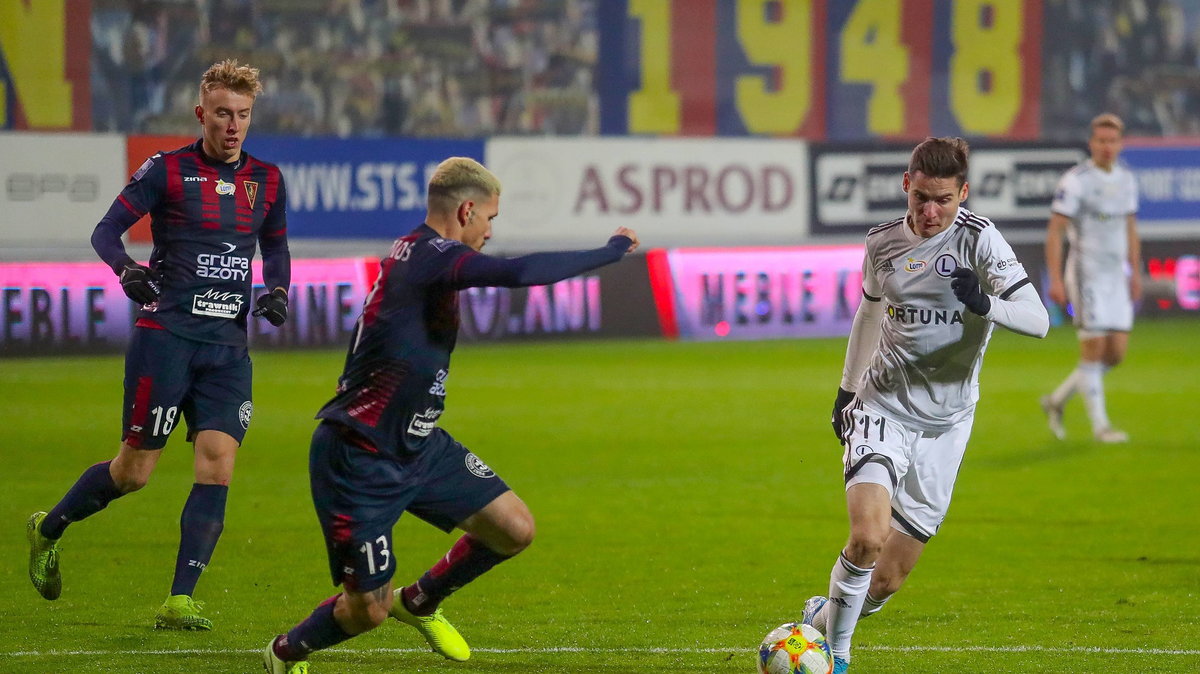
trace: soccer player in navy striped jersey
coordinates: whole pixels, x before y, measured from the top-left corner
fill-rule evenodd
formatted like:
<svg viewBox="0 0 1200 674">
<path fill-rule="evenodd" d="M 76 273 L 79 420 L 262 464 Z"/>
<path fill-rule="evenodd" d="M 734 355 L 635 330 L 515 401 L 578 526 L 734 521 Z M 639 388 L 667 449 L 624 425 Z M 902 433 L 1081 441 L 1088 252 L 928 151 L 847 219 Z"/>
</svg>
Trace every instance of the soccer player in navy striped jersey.
<svg viewBox="0 0 1200 674">
<path fill-rule="evenodd" d="M 280 326 L 286 319 L 291 266 L 286 237 L 285 188 L 279 169 L 242 151 L 255 99 L 261 88 L 257 69 L 229 60 L 212 65 L 201 78 L 199 103 L 194 110 L 203 136 L 191 145 L 151 157 L 136 172 L 92 233 L 92 246 L 119 277 L 125 294 L 140 306 L 125 360 L 123 432 L 117 457 L 89 467 L 50 513 L 36 512 L 28 522 L 30 579 L 43 598 L 56 599 L 62 590 L 57 543 L 67 526 L 104 509 L 111 501 L 145 486 L 171 433 L 180 420 L 187 420 L 189 440 L 194 443 L 194 483 L 180 519 L 181 537 L 170 594 L 154 619 L 159 629 L 209 630 L 212 626 L 192 597 L 198 579 L 210 560 L 223 527 L 226 500 L 235 457 L 251 419 L 251 364 L 247 350 L 247 320 L 252 298 L 251 258 L 261 246 L 266 293 L 258 298 L 253 314 Z M 150 213 L 153 248 L 148 265 L 139 264 L 128 255 L 119 237 L 146 213 Z"/>
<path fill-rule="evenodd" d="M 334 398 L 320 410 L 310 450 L 310 474 L 313 499 L 326 542 L 332 582 L 343 590 L 317 607 L 308 618 L 270 641 L 263 654 L 264 667 L 274 674 L 307 671 L 306 656 L 379 626 L 389 615 L 418 629 L 436 653 L 459 662 L 470 656 L 468 644 L 441 614 L 440 603 L 457 590 L 531 544 L 535 526 L 529 509 L 493 470 L 437 425 L 444 407 L 459 322 L 457 291 L 468 287 L 546 285 L 616 261 L 639 245 L 634 231 L 621 227 L 603 247 L 582 251 L 539 253 L 513 259 L 481 254 L 499 210 L 500 183 L 492 173 L 473 159 L 457 157 L 441 162 L 429 180 L 427 222 L 395 242 L 366 301 L 351 343 Z M 464 532 L 450 550 L 414 583 L 392 590 L 395 566 L 392 527 L 406 511 L 447 532 L 457 528 Z"/>
<path fill-rule="evenodd" d="M 1008 243 L 990 221 L 961 206 L 967 195 L 968 145 L 959 138 L 929 138 L 914 149 L 901 186 L 908 196 L 907 216 L 869 230 L 863 266 L 863 297 L 852 326 L 842 379 L 833 410 L 833 427 L 842 445 L 850 535 L 830 574 L 829 597 L 813 597 L 806 601 L 803 620 L 826 633 L 839 674 L 849 667 L 852 635 L 859 618 L 876 612 L 899 589 L 945 517 L 971 429 L 978 395 L 978 372 L 995 323 L 1023 335 L 1043 337 L 1048 329 L 1048 313 Z"/>
</svg>

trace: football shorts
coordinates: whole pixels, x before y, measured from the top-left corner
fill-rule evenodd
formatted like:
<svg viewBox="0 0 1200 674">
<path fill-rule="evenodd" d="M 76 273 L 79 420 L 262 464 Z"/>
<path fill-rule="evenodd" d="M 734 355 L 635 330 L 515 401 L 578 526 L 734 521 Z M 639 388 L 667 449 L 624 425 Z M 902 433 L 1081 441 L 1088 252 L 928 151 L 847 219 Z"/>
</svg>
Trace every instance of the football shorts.
<svg viewBox="0 0 1200 674">
<path fill-rule="evenodd" d="M 892 527 L 922 542 L 928 541 L 939 529 L 948 511 L 956 479 L 973 423 L 973 413 L 949 429 L 940 431 L 924 431 L 906 426 L 883 412 L 861 401 L 856 396 L 847 407 L 846 420 L 853 425 L 846 426 L 843 438 L 846 488 L 861 483 L 875 483 L 885 487 L 891 495 Z"/>
</svg>

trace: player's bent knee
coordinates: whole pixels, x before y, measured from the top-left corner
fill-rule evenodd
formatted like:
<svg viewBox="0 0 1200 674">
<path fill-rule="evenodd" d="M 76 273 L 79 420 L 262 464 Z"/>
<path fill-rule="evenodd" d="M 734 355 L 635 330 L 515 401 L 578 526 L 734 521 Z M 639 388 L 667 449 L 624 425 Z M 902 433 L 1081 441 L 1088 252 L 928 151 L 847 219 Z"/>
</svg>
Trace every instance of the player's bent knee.
<svg viewBox="0 0 1200 674">
<path fill-rule="evenodd" d="M 507 550 L 499 551 L 510 556 L 518 554 L 530 546 L 534 540 L 536 529 L 532 514 L 521 518 L 513 524 L 507 532 L 508 541 L 506 543 Z"/>
<path fill-rule="evenodd" d="M 858 534 L 853 534 L 846 546 L 845 553 L 850 562 L 858 566 L 868 566 L 874 563 L 882 551 L 886 537 Z"/>
</svg>

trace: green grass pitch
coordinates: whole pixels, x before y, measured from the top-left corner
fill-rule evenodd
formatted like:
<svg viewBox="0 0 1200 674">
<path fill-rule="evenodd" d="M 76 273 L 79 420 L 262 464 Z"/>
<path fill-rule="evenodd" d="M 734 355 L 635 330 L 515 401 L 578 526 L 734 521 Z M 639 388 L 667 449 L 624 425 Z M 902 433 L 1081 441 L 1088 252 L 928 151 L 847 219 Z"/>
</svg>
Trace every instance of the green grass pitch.
<svg viewBox="0 0 1200 674">
<path fill-rule="evenodd" d="M 846 531 L 840 459 L 827 419 L 842 365 L 843 339 L 706 344 L 641 341 L 521 345 L 462 345 L 455 359 L 444 426 L 498 471 L 531 506 L 539 526 L 534 546 L 452 597 L 444 608 L 476 650 L 470 663 L 450 664 L 427 652 L 414 630 L 394 622 L 312 658 L 314 672 L 662 672 L 751 673 L 757 643 L 770 628 L 797 618 L 804 599 L 823 590 Z M 1058 327 L 1042 342 L 997 330 L 983 368 L 981 404 L 949 518 L 905 587 L 882 612 L 859 625 L 853 672 L 1200 672 L 1200 405 L 1200 322 L 1166 321 L 1137 326 L 1127 362 L 1106 379 L 1111 417 L 1134 438 L 1126 447 L 1090 443 L 1079 399 L 1068 408 L 1069 440 L 1059 443 L 1048 433 L 1036 401 L 1074 367 L 1074 333 Z M 256 353 L 256 413 L 234 477 L 224 535 L 197 592 L 218 629 L 202 634 L 155 632 L 152 616 L 168 591 L 178 536 L 178 516 L 191 484 L 190 450 L 177 431 L 148 487 L 69 530 L 63 544 L 64 592 L 56 603 L 40 599 L 26 579 L 25 520 L 32 511 L 50 508 L 88 464 L 112 457 L 119 432 L 120 357 L 0 360 L 0 480 L 0 670 L 7 672 L 253 672 L 266 639 L 294 624 L 333 591 L 308 491 L 307 454 L 313 414 L 330 393 L 344 355 L 323 352 Z M 408 516 L 395 529 L 397 580 L 407 583 L 441 556 L 454 539 Z"/>
</svg>

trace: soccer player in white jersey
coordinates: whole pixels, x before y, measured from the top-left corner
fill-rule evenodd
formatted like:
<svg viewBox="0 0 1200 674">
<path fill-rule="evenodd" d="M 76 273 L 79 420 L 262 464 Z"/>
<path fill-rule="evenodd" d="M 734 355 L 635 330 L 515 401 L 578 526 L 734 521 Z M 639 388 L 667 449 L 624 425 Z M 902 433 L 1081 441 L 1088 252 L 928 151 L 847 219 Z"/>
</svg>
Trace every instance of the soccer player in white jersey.
<svg viewBox="0 0 1200 674">
<path fill-rule="evenodd" d="M 1055 391 L 1040 400 L 1051 430 L 1060 440 L 1066 436 L 1062 421 L 1064 405 L 1077 392 L 1081 393 L 1095 438 L 1102 443 L 1125 443 L 1129 436 L 1111 425 L 1107 415 L 1103 382 L 1104 373 L 1124 360 L 1133 319 L 1133 302 L 1141 298 L 1141 258 L 1136 219 L 1138 200 L 1136 179 L 1129 169 L 1117 162 L 1123 143 L 1123 123 L 1116 115 L 1105 113 L 1092 120 L 1089 146 L 1091 158 L 1068 170 L 1061 179 L 1053 201 L 1045 245 L 1046 262 L 1050 280 L 1049 299 L 1060 305 L 1071 303 L 1080 346 L 1080 362 Z M 1064 274 L 1062 243 L 1066 231 L 1070 249 Z"/>
<path fill-rule="evenodd" d="M 845 485 L 850 527 L 849 539 L 832 569 L 828 597 L 811 597 L 805 604 L 804 621 L 825 632 L 835 658 L 835 673 L 842 674 L 849 666 L 852 635 L 859 618 L 876 613 L 901 586 L 944 519 L 971 429 L 978 395 L 978 374 L 994 323 L 1026 336 L 1044 337 L 1050 325 L 1046 309 L 1009 244 L 990 221 L 961 206 L 967 195 L 968 144 L 960 138 L 928 138 L 915 148 L 901 184 L 909 202 L 906 216 L 871 229 L 866 238 L 861 302 L 849 338 L 844 369 L 833 412 L 833 427 L 844 448 Z"/>
</svg>

